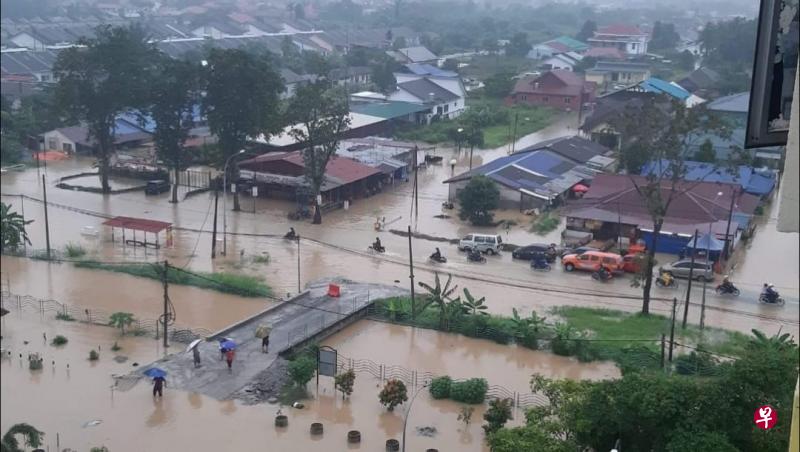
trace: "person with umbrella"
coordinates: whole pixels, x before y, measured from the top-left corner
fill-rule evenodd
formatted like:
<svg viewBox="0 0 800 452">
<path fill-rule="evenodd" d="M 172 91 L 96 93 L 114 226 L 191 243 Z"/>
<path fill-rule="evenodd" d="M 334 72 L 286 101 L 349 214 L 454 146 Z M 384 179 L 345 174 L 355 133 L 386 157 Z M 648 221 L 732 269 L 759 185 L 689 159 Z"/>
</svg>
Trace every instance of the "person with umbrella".
<svg viewBox="0 0 800 452">
<path fill-rule="evenodd" d="M 192 351 L 193 355 L 193 359 L 194 367 L 196 368 L 201 366 L 201 362 L 199 350 L 199 343 L 202 342 L 202 339 L 196 339 L 189 344 L 186 351 Z"/>
<path fill-rule="evenodd" d="M 224 353 L 227 364 L 229 371 L 233 370 L 232 369 L 232 363 L 235 357 L 235 353 L 236 343 L 232 340 L 228 339 L 221 343 L 221 348 L 226 351 Z"/>
<path fill-rule="evenodd" d="M 166 378 L 167 372 L 159 368 L 152 368 L 147 370 L 144 374 L 152 378 L 153 378 L 153 396 L 163 397 L 163 388 L 166 387 Z"/>
<path fill-rule="evenodd" d="M 268 353 L 269 337 L 271 330 L 267 325 L 259 325 L 256 330 L 255 333 L 256 338 L 262 338 L 262 352 Z"/>
</svg>

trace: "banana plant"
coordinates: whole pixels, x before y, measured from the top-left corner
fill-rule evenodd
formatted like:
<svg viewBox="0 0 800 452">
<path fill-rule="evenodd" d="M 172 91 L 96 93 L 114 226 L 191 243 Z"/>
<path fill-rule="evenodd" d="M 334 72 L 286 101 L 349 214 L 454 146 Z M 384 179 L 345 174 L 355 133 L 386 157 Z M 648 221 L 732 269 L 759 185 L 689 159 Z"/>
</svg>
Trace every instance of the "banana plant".
<svg viewBox="0 0 800 452">
<path fill-rule="evenodd" d="M 452 275 L 448 274 L 448 277 L 444 285 L 442 285 L 438 272 L 435 275 L 434 285 L 432 286 L 426 283 L 420 281 L 418 285 L 428 292 L 428 302 L 420 310 L 421 313 L 429 304 L 435 304 L 439 311 L 439 325 L 441 329 L 444 329 L 445 323 L 445 318 L 447 307 L 447 302 L 452 299 L 452 295 L 457 289 L 457 284 L 451 287 Z"/>
<path fill-rule="evenodd" d="M 486 311 L 488 308 L 485 302 L 485 297 L 482 297 L 476 300 L 466 287 L 463 289 L 464 295 L 464 299 L 462 303 L 466 313 L 473 315 L 488 315 Z"/>
</svg>

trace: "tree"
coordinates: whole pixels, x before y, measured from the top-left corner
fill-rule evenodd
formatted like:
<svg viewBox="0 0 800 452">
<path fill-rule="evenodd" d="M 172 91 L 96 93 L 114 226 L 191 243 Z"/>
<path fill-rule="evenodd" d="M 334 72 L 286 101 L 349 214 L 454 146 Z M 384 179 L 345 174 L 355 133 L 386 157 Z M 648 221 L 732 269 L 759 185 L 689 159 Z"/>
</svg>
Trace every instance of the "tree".
<svg viewBox="0 0 800 452">
<path fill-rule="evenodd" d="M 400 37 L 395 38 L 392 44 L 392 49 L 396 51 L 407 47 L 406 40 L 404 37 L 400 36 Z"/>
<path fill-rule="evenodd" d="M 463 289 L 465 299 L 462 301 L 462 305 L 465 309 L 468 314 L 473 315 L 488 315 L 486 311 L 488 308 L 485 302 L 485 296 L 478 299 L 474 298 L 473 296 L 467 288 Z"/>
<path fill-rule="evenodd" d="M 284 88 L 280 77 L 271 62 L 264 58 L 258 58 L 239 49 L 228 49 L 212 48 L 207 54 L 204 85 L 205 91 L 202 106 L 208 120 L 210 131 L 217 137 L 222 159 L 218 164 L 222 167 L 226 161 L 243 149 L 249 137 L 256 137 L 263 134 L 266 138 L 271 134 L 280 130 L 281 124 L 279 113 L 279 96 Z M 235 183 L 238 179 L 238 165 L 228 165 L 227 180 Z M 234 211 L 240 210 L 239 201 L 239 190 L 234 192 Z"/>
<path fill-rule="evenodd" d="M 689 50 L 685 50 L 675 55 L 676 64 L 679 68 L 685 71 L 690 71 L 694 70 L 695 64 L 695 57 L 693 53 Z"/>
<path fill-rule="evenodd" d="M 531 48 L 530 43 L 529 45 L 527 34 L 524 32 L 516 32 L 512 37 L 509 43 L 506 47 L 506 55 L 510 56 L 519 57 L 523 57 L 527 55 Z"/>
<path fill-rule="evenodd" d="M 716 161 L 716 154 L 714 150 L 712 142 L 708 139 L 706 139 L 693 156 L 693 160 L 701 162 L 712 163 Z"/>
<path fill-rule="evenodd" d="M 0 244 L 0 253 L 4 252 L 8 249 L 13 250 L 17 249 L 23 243 L 31 244 L 25 226 L 32 223 L 34 220 L 25 220 L 23 216 L 11 210 L 11 204 L 0 203 L 0 235 L 2 238 Z"/>
<path fill-rule="evenodd" d="M 490 435 L 504 426 L 506 422 L 512 418 L 511 408 L 512 406 L 512 399 L 501 399 L 494 399 L 489 402 L 489 407 L 482 417 L 488 422 L 482 426 L 487 435 Z"/>
<path fill-rule="evenodd" d="M 184 144 L 194 123 L 195 109 L 200 96 L 199 74 L 194 64 L 187 61 L 177 60 L 164 56 L 159 63 L 158 71 L 151 85 L 151 103 L 149 107 L 150 113 L 156 125 L 153 138 L 159 158 L 164 161 L 173 173 L 172 203 L 178 203 L 178 183 L 179 171 L 185 169 L 187 158 Z"/>
<path fill-rule="evenodd" d="M 670 23 L 663 23 L 659 21 L 656 21 L 651 34 L 651 39 L 648 45 L 653 50 L 673 50 L 680 40 L 680 35 L 676 32 L 674 24 Z"/>
<path fill-rule="evenodd" d="M 577 73 L 584 73 L 588 69 L 594 68 L 597 62 L 598 61 L 596 57 L 586 56 L 573 67 L 573 71 Z"/>
<path fill-rule="evenodd" d="M 458 288 L 456 284 L 451 287 L 452 275 L 448 275 L 447 281 L 442 287 L 438 272 L 436 272 L 435 275 L 434 286 L 431 286 L 421 281 L 417 284 L 428 292 L 427 301 L 418 312 L 424 311 L 428 305 L 432 304 L 436 305 L 440 312 L 439 317 L 439 328 L 444 330 L 445 316 L 445 312 L 447 303 Z M 412 317 L 416 315 L 416 313 L 412 313 Z"/>
<path fill-rule="evenodd" d="M 407 401 L 408 400 L 407 393 L 407 389 L 405 385 L 402 381 L 395 379 L 391 379 L 386 382 L 384 387 L 379 394 L 379 399 L 381 404 L 387 407 L 388 411 L 393 411 L 395 407 Z"/>
<path fill-rule="evenodd" d="M 140 26 L 114 27 L 102 24 L 95 29 L 95 38 L 83 38 L 77 42 L 82 46 L 70 47 L 60 51 L 52 69 L 58 81 L 56 95 L 59 105 L 72 113 L 75 118 L 87 123 L 89 135 L 95 142 L 94 151 L 99 163 L 98 167 L 103 193 L 110 192 L 109 180 L 110 159 L 114 150 L 115 120 L 123 111 L 140 109 L 146 106 L 157 51 Z"/>
<path fill-rule="evenodd" d="M 0 451 L 5 452 L 24 452 L 16 438 L 17 435 L 23 435 L 25 446 L 30 447 L 37 448 L 43 444 L 43 440 L 44 432 L 39 431 L 34 427 L 25 423 L 13 424 L 3 436 L 0 442 Z"/>
<path fill-rule="evenodd" d="M 348 398 L 353 391 L 354 383 L 356 377 L 355 373 L 353 369 L 350 369 L 345 372 L 335 376 L 335 385 L 336 389 L 342 392 L 343 398 L 344 399 L 346 395 Z"/>
<path fill-rule="evenodd" d="M 514 85 L 513 74 L 507 72 L 495 73 L 484 81 L 484 92 L 489 96 L 497 98 L 503 98 L 510 95 Z"/>
<path fill-rule="evenodd" d="M 123 312 L 116 312 L 110 315 L 109 321 L 109 325 L 121 329 L 121 335 L 125 336 L 125 328 L 131 325 L 135 320 L 133 313 Z"/>
<path fill-rule="evenodd" d="M 492 54 L 497 53 L 500 48 L 498 41 L 495 37 L 485 37 L 481 44 L 482 48 Z"/>
<path fill-rule="evenodd" d="M 292 124 L 299 125 L 290 130 L 289 134 L 305 147 L 302 149 L 305 177 L 310 186 L 315 205 L 313 224 L 321 224 L 322 218 L 319 199 L 327 165 L 331 157 L 335 154 L 343 132 L 349 128 L 350 120 L 346 94 L 332 87 L 328 80 L 319 80 L 298 88 L 287 109 L 287 115 Z"/>
<path fill-rule="evenodd" d="M 317 364 L 313 358 L 307 355 L 303 355 L 289 362 L 287 372 L 290 379 L 297 387 L 304 387 L 312 379 L 317 368 Z"/>
<path fill-rule="evenodd" d="M 460 203 L 460 210 L 459 215 L 462 220 L 469 219 L 473 225 L 488 225 L 492 223 L 493 219 L 493 215 L 492 211 L 498 207 L 500 196 L 499 191 L 495 182 L 487 177 L 482 175 L 478 175 L 473 177 L 462 191 L 457 195 Z"/>
<path fill-rule="evenodd" d="M 457 71 L 459 67 L 459 61 L 453 58 L 447 58 L 442 65 L 442 69 L 452 71 Z"/>
<path fill-rule="evenodd" d="M 628 107 L 621 116 L 611 120 L 612 125 L 622 136 L 621 160 L 630 174 L 638 174 L 645 163 L 652 162 L 663 162 L 660 171 L 651 171 L 644 178 L 630 177 L 631 181 L 653 224 L 652 230 L 653 242 L 647 250 L 645 258 L 642 313 L 649 314 L 650 295 L 655 255 L 662 227 L 673 201 L 700 182 L 686 183 L 683 179 L 687 171 L 687 158 L 686 151 L 697 133 L 715 133 L 725 137 L 729 134 L 728 129 L 721 119 L 701 105 L 691 108 L 678 101 L 672 101 L 668 104 L 660 103 L 658 98 L 649 98 L 640 108 Z"/>
<path fill-rule="evenodd" d="M 371 69 L 372 81 L 380 92 L 386 94 L 394 91 L 396 84 L 394 73 L 398 66 L 399 66 L 397 62 L 387 56 L 385 56 L 380 59 L 371 65 Z"/>
<path fill-rule="evenodd" d="M 597 26 L 595 22 L 591 20 L 586 20 L 582 26 L 580 31 L 576 34 L 575 38 L 579 41 L 586 42 L 589 38 L 593 37 L 596 30 L 597 30 Z"/>
</svg>

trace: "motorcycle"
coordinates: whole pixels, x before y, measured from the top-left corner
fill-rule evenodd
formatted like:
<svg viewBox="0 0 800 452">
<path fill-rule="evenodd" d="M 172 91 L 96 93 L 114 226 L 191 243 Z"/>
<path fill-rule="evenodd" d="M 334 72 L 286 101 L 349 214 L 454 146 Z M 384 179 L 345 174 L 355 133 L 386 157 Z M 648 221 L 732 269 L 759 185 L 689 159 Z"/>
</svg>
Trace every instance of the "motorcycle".
<svg viewBox="0 0 800 452">
<path fill-rule="evenodd" d="M 717 294 L 720 295 L 731 294 L 738 297 L 741 291 L 732 284 L 727 285 L 721 284 L 715 288 Z"/>
<path fill-rule="evenodd" d="M 384 246 L 378 246 L 375 244 L 373 244 L 368 247 L 368 250 L 373 251 L 379 253 L 384 253 L 386 250 Z"/>
<path fill-rule="evenodd" d="M 482 263 L 486 262 L 486 258 L 477 250 L 470 250 L 472 249 L 468 250 L 467 257 L 469 261 L 474 262 L 478 262 Z"/>
<path fill-rule="evenodd" d="M 293 240 L 291 241 L 297 240 L 299 236 L 293 231 L 289 231 L 284 235 L 284 239 L 289 240 Z"/>
<path fill-rule="evenodd" d="M 663 276 L 658 276 L 655 281 L 656 286 L 663 288 L 677 288 L 678 284 L 674 277 L 669 279 L 668 283 Z"/>
<path fill-rule="evenodd" d="M 547 261 L 543 259 L 544 260 L 532 260 L 530 265 L 531 269 L 539 271 L 550 271 L 552 270 L 552 266 Z"/>
<path fill-rule="evenodd" d="M 445 256 L 441 255 L 436 256 L 436 254 L 433 254 L 429 257 L 430 261 L 440 263 L 445 263 L 448 261 L 447 260 Z"/>
<path fill-rule="evenodd" d="M 613 277 L 612 273 L 608 271 L 602 272 L 598 270 L 598 271 L 593 272 L 591 276 L 595 280 L 601 281 L 602 282 L 606 282 L 612 279 Z"/>
<path fill-rule="evenodd" d="M 758 301 L 761 303 L 773 305 L 783 306 L 785 304 L 785 300 L 777 293 L 771 297 L 765 294 L 760 294 Z M 772 300 L 769 299 L 772 298 Z"/>
</svg>

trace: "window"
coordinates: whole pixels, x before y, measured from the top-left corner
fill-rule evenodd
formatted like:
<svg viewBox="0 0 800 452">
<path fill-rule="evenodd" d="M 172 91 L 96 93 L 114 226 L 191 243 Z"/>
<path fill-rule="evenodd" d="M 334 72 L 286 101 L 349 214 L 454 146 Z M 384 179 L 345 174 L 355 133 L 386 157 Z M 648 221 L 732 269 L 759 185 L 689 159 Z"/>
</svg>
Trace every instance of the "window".
<svg viewBox="0 0 800 452">
<path fill-rule="evenodd" d="M 463 238 L 464 241 L 471 241 L 473 240 L 473 236 L 472 235 L 468 235 Z"/>
<path fill-rule="evenodd" d="M 47 149 L 50 150 L 57 150 L 58 148 L 58 140 L 55 138 L 49 138 L 48 141 L 48 145 Z"/>
<path fill-rule="evenodd" d="M 437 106 L 437 110 L 436 108 L 437 114 L 442 114 L 442 108 L 441 106 Z"/>
<path fill-rule="evenodd" d="M 607 257 L 603 258 L 602 257 L 602 262 L 606 264 L 611 264 L 615 263 L 614 259 Z"/>
<path fill-rule="evenodd" d="M 680 263 L 673 266 L 676 268 L 689 268 L 691 264 L 689 263 L 683 262 L 685 263 Z"/>
<path fill-rule="evenodd" d="M 449 111 L 449 104 L 445 105 L 444 106 L 444 113 L 448 113 Z"/>
<path fill-rule="evenodd" d="M 474 243 L 484 243 L 486 242 L 486 238 L 482 236 L 476 236 L 474 241 L 476 242 Z"/>
<path fill-rule="evenodd" d="M 494 237 L 486 237 L 486 243 L 488 243 L 492 244 L 496 243 L 496 238 Z"/>
<path fill-rule="evenodd" d="M 62 150 L 66 153 L 70 153 L 73 151 L 71 143 L 62 143 Z"/>
<path fill-rule="evenodd" d="M 499 236 L 496 236 L 496 240 L 498 244 L 502 244 L 503 242 L 501 236 L 497 235 Z"/>
<path fill-rule="evenodd" d="M 595 262 L 600 260 L 600 258 L 599 257 L 595 255 L 591 255 L 590 257 L 591 261 Z"/>
<path fill-rule="evenodd" d="M 579 260 L 585 261 L 589 260 L 589 255 L 583 254 L 579 256 L 578 257 Z"/>
<path fill-rule="evenodd" d="M 567 97 L 564 98 L 564 103 L 569 104 L 571 103 L 571 98 Z"/>
</svg>

